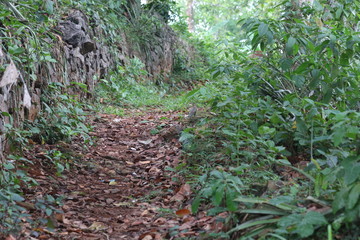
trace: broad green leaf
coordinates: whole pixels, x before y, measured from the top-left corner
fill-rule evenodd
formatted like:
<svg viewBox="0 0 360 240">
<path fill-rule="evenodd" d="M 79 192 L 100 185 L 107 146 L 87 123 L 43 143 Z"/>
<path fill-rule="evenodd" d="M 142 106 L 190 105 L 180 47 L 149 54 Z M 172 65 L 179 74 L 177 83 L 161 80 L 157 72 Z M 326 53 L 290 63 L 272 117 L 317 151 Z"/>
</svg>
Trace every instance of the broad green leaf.
<svg viewBox="0 0 360 240">
<path fill-rule="evenodd" d="M 266 45 L 264 41 L 262 42 L 260 42 L 260 47 L 261 51 L 265 51 L 265 49 Z"/>
<path fill-rule="evenodd" d="M 257 49 L 259 43 L 261 39 L 258 34 L 254 34 L 254 36 L 251 42 L 252 49 L 255 50 L 256 50 L 256 47 Z"/>
<path fill-rule="evenodd" d="M 292 113 L 296 116 L 302 116 L 302 113 L 297 110 L 294 108 L 290 107 L 286 107 L 287 110 Z"/>
<path fill-rule="evenodd" d="M 314 211 L 308 211 L 305 216 L 302 222 L 305 224 L 318 225 L 327 224 L 327 220 L 325 218 L 321 213 Z"/>
<path fill-rule="evenodd" d="M 348 126 L 347 129 L 346 136 L 354 140 L 356 139 L 360 132 L 360 131 L 359 127 L 353 126 Z"/>
<path fill-rule="evenodd" d="M 287 160 L 289 159 L 280 159 L 276 160 L 277 163 L 281 163 L 281 164 L 286 166 L 286 165 L 290 166 L 292 164 Z"/>
<path fill-rule="evenodd" d="M 191 91 L 190 91 L 183 97 L 187 98 L 185 99 L 193 97 L 194 95 L 198 93 L 200 89 L 195 89 Z"/>
<path fill-rule="evenodd" d="M 341 126 L 337 128 L 336 129 L 332 135 L 332 139 L 334 143 L 335 146 L 339 146 L 341 142 L 342 142 L 344 137 L 346 134 L 346 130 L 344 126 Z"/>
<path fill-rule="evenodd" d="M 344 167 L 345 172 L 344 181 L 345 179 L 345 184 L 352 184 L 355 180 L 360 179 L 360 166 L 358 163 L 357 165 L 353 164 L 349 164 Z"/>
<path fill-rule="evenodd" d="M 282 58 L 280 61 L 280 67 L 285 71 L 289 70 L 292 67 L 293 63 L 292 59 L 288 58 Z"/>
<path fill-rule="evenodd" d="M 313 234 L 314 230 L 314 226 L 311 224 L 306 224 L 302 223 L 296 226 L 296 232 L 303 238 L 304 238 L 308 237 Z"/>
<path fill-rule="evenodd" d="M 45 0 L 45 11 L 49 14 L 53 14 L 54 10 L 54 2 L 51 0 Z"/>
<path fill-rule="evenodd" d="M 294 82 L 296 87 L 300 88 L 304 86 L 305 81 L 305 77 L 302 75 L 297 75 L 299 74 L 295 75 L 292 78 L 293 82 Z"/>
<path fill-rule="evenodd" d="M 315 69 L 311 70 L 311 77 L 314 79 L 318 79 L 320 76 L 321 71 L 318 69 Z"/>
<path fill-rule="evenodd" d="M 274 219 L 267 219 L 261 220 L 263 219 L 257 220 L 257 219 L 246 222 L 230 230 L 227 234 L 231 234 L 231 233 L 235 232 L 251 227 L 259 225 L 270 224 L 275 223 L 280 221 L 280 219 L 278 218 Z M 269 216 L 268 218 L 270 218 Z"/>
<path fill-rule="evenodd" d="M 280 240 L 287 240 L 287 239 L 277 234 L 271 233 L 270 233 L 266 235 L 276 238 Z"/>
<path fill-rule="evenodd" d="M 329 167 L 333 167 L 337 166 L 338 161 L 338 157 L 336 156 L 330 155 L 325 156 L 327 157 L 327 165 L 328 163 Z"/>
<path fill-rule="evenodd" d="M 267 31 L 266 36 L 267 40 L 267 44 L 271 44 L 273 42 L 274 38 L 274 36 L 272 32 L 271 31 Z"/>
<path fill-rule="evenodd" d="M 222 202 L 223 198 L 224 200 L 225 190 L 225 184 L 220 184 L 216 190 L 215 192 L 213 204 L 216 206 L 219 206 Z"/>
<path fill-rule="evenodd" d="M 336 19 L 340 19 L 341 15 L 343 12 L 343 7 L 341 7 L 337 8 L 337 10 L 335 16 Z"/>
<path fill-rule="evenodd" d="M 320 70 L 316 69 L 313 69 L 311 72 L 311 76 L 312 80 L 310 81 L 309 85 L 308 85 L 310 89 L 316 89 L 318 87 L 320 80 L 321 73 Z"/>
<path fill-rule="evenodd" d="M 346 53 L 342 53 L 340 57 L 340 63 L 342 66 L 346 66 L 349 65 L 349 61 L 351 56 L 350 55 Z"/>
<path fill-rule="evenodd" d="M 14 55 L 18 55 L 24 53 L 25 51 L 25 49 L 20 47 L 14 46 L 10 46 L 8 47 L 9 53 L 10 53 Z"/>
<path fill-rule="evenodd" d="M 25 200 L 23 197 L 18 194 L 11 192 L 9 193 L 11 200 L 18 202 L 21 202 Z"/>
<path fill-rule="evenodd" d="M 325 8 L 323 6 L 319 1 L 315 0 L 313 3 L 313 5 L 316 11 L 321 11 Z"/>
<path fill-rule="evenodd" d="M 9 170 L 10 170 L 15 168 L 14 164 L 10 163 L 7 163 L 3 164 L 4 169 Z"/>
<path fill-rule="evenodd" d="M 313 140 L 313 143 L 327 140 L 331 139 L 331 137 L 329 136 L 317 136 L 319 137 L 315 137 Z"/>
<path fill-rule="evenodd" d="M 220 213 L 227 211 L 227 209 L 223 207 L 214 207 L 212 208 L 207 211 L 207 215 L 210 216 L 215 216 L 219 214 Z"/>
<path fill-rule="evenodd" d="M 322 102 L 327 104 L 331 101 L 333 94 L 333 90 L 334 89 L 330 88 L 325 92 L 323 99 L 322 98 Z"/>
<path fill-rule="evenodd" d="M 345 217 L 344 215 L 340 215 L 338 214 L 336 218 L 332 223 L 332 225 L 335 230 L 339 230 L 342 225 L 343 227 L 344 219 L 345 221 Z"/>
<path fill-rule="evenodd" d="M 197 213 L 199 207 L 201 202 L 201 196 L 199 193 L 193 201 L 191 206 L 192 212 L 192 213 L 196 214 L 194 213 Z"/>
<path fill-rule="evenodd" d="M 308 134 L 308 127 L 306 125 L 305 121 L 301 120 L 303 119 L 297 118 L 296 121 L 296 127 L 299 132 L 301 132 L 301 134 L 306 135 Z"/>
<path fill-rule="evenodd" d="M 348 194 L 348 189 L 343 189 L 335 195 L 335 198 L 332 204 L 333 212 L 335 213 L 344 207 L 345 207 L 345 199 L 347 198 Z"/>
<path fill-rule="evenodd" d="M 261 126 L 260 126 L 258 130 L 259 132 L 259 134 L 263 135 L 267 134 L 271 134 L 275 133 L 276 129 L 275 128 L 271 128 L 267 126 L 263 125 Z"/>
<path fill-rule="evenodd" d="M 185 141 L 190 140 L 194 138 L 194 135 L 190 133 L 182 131 L 184 132 L 181 133 L 181 137 L 179 139 L 180 142 L 187 142 Z"/>
<path fill-rule="evenodd" d="M 295 70 L 295 73 L 300 74 L 302 74 L 304 72 L 308 72 L 309 70 L 309 66 L 313 64 L 312 63 L 308 61 L 303 63 Z"/>
<path fill-rule="evenodd" d="M 54 201 L 55 203 L 55 198 L 51 195 L 46 195 L 47 202 L 48 201 L 53 203 Z"/>
<path fill-rule="evenodd" d="M 225 194 L 226 200 L 226 206 L 228 210 L 233 212 L 237 210 L 237 205 L 234 200 L 236 196 L 236 193 L 232 191 L 229 191 L 232 189 L 228 189 L 226 192 L 226 196 Z"/>
<path fill-rule="evenodd" d="M 288 215 L 288 212 L 284 211 L 280 209 L 276 210 L 277 209 L 246 209 L 244 210 L 238 211 L 241 213 L 260 214 L 269 215 Z"/>
<path fill-rule="evenodd" d="M 233 98 L 228 97 L 230 98 L 228 98 L 224 101 L 223 102 L 219 102 L 217 105 L 217 107 L 222 107 L 230 103 L 234 103 L 235 102 L 231 99 Z"/>
<path fill-rule="evenodd" d="M 223 179 L 223 175 L 220 171 L 216 170 L 212 170 L 214 171 L 211 171 L 210 175 L 214 177 L 219 179 Z"/>
<path fill-rule="evenodd" d="M 290 36 L 286 44 L 285 50 L 288 55 L 292 55 L 295 43 L 297 42 L 295 38 L 291 37 Z"/>
<path fill-rule="evenodd" d="M 206 174 L 202 174 L 204 175 L 200 176 L 198 181 L 200 182 L 198 183 L 204 184 L 208 177 L 208 175 Z"/>
<path fill-rule="evenodd" d="M 261 198 L 247 198 L 239 197 L 234 200 L 238 202 L 251 203 L 259 203 L 259 204 L 263 203 L 267 203 L 268 201 L 267 199 Z"/>
<path fill-rule="evenodd" d="M 202 192 L 203 196 L 207 198 L 211 197 L 213 193 L 212 187 L 207 187 L 203 189 Z"/>
<path fill-rule="evenodd" d="M 270 200 L 269 199 L 269 204 L 275 205 L 276 206 L 283 203 L 290 203 L 295 199 L 291 196 L 280 196 L 275 198 L 274 198 Z"/>
<path fill-rule="evenodd" d="M 356 204 L 358 203 L 360 194 L 360 182 L 353 186 L 349 194 L 348 200 L 347 203 L 347 209 L 353 209 Z"/>
<path fill-rule="evenodd" d="M 258 32 L 260 37 L 264 36 L 268 31 L 269 26 L 267 25 L 269 24 L 261 23 L 258 28 Z"/>
<path fill-rule="evenodd" d="M 278 226 L 287 228 L 288 227 L 293 225 L 298 224 L 300 223 L 303 217 L 302 215 L 298 214 L 292 214 L 285 217 L 280 218 L 279 223 L 278 221 Z"/>
<path fill-rule="evenodd" d="M 52 209 L 48 208 L 45 210 L 47 216 L 51 216 L 52 212 L 53 212 Z"/>
</svg>

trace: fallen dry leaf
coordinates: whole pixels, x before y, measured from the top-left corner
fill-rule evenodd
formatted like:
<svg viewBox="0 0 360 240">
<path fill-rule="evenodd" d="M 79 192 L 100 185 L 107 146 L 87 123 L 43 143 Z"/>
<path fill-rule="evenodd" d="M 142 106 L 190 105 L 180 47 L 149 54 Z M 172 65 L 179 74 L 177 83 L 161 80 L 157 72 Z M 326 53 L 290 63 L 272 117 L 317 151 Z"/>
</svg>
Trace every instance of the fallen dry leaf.
<svg viewBox="0 0 360 240">
<path fill-rule="evenodd" d="M 185 198 L 186 197 L 191 195 L 190 185 L 189 184 L 186 184 L 182 185 L 178 192 L 177 191 L 176 195 L 169 199 L 172 201 L 183 201 Z"/>
<path fill-rule="evenodd" d="M 176 210 L 176 215 L 180 217 L 183 217 L 191 214 L 190 210 L 186 209 L 181 209 L 177 211 Z"/>
<path fill-rule="evenodd" d="M 180 231 L 187 229 L 191 229 L 192 225 L 191 223 L 185 223 L 181 225 L 178 229 Z"/>
<path fill-rule="evenodd" d="M 138 142 L 145 145 L 149 145 L 153 140 L 151 139 L 146 140 L 142 141 L 143 140 L 138 140 Z"/>
<path fill-rule="evenodd" d="M 103 223 L 99 222 L 93 222 L 91 226 L 88 229 L 92 231 L 98 231 L 105 230 L 109 227 Z"/>
<path fill-rule="evenodd" d="M 72 224 L 75 228 L 78 228 L 83 230 L 89 228 L 81 221 L 73 221 Z"/>
<path fill-rule="evenodd" d="M 171 127 L 180 124 L 174 119 L 178 119 L 179 112 L 167 113 L 152 109 L 152 114 L 139 110 L 128 110 L 126 117 L 119 117 L 113 115 L 101 114 L 91 123 L 94 127 L 94 132 L 90 133 L 97 142 L 86 150 L 81 148 L 82 143 L 76 140 L 68 147 L 81 155 L 73 168 L 69 171 L 64 172 L 64 178 L 55 178 L 56 173 L 52 169 L 43 167 L 46 159 L 45 154 L 50 150 L 57 150 L 55 145 L 35 144 L 26 157 L 34 163 L 36 171 L 29 172 L 39 183 L 33 195 L 38 196 L 50 193 L 56 195 L 65 195 L 62 215 L 56 216 L 61 225 L 53 233 L 41 232 L 46 239 L 139 239 L 139 237 L 157 240 L 168 239 L 168 233 L 170 228 L 178 226 L 187 231 L 188 237 L 197 239 L 198 231 L 203 231 L 203 225 L 211 223 L 210 219 L 203 223 L 195 221 L 200 217 L 190 215 L 189 208 L 184 201 L 188 200 L 192 193 L 189 185 L 183 183 L 183 177 L 174 173 L 169 174 L 165 169 L 181 159 L 181 145 L 175 136 L 179 134 L 171 134 L 167 142 L 160 134 L 151 135 L 149 131 L 161 125 L 165 132 L 171 132 Z M 29 193 L 26 197 L 26 202 L 33 202 L 34 198 Z M 175 219 L 171 209 L 180 209 Z M 175 175 L 181 181 L 171 181 Z M 165 208 L 167 212 L 160 211 Z"/>
<path fill-rule="evenodd" d="M 5 240 L 16 240 L 16 238 L 14 236 L 10 235 L 6 237 Z"/>
<path fill-rule="evenodd" d="M 109 185 L 117 185 L 117 182 L 115 181 L 111 181 L 110 180 Z"/>
<path fill-rule="evenodd" d="M 143 238 L 141 238 L 141 240 L 153 240 L 154 238 L 151 235 L 146 235 L 146 236 L 144 236 Z M 139 238 L 140 239 L 140 238 Z"/>
<path fill-rule="evenodd" d="M 138 163 L 143 164 L 148 164 L 152 162 L 150 161 L 141 161 Z"/>
</svg>

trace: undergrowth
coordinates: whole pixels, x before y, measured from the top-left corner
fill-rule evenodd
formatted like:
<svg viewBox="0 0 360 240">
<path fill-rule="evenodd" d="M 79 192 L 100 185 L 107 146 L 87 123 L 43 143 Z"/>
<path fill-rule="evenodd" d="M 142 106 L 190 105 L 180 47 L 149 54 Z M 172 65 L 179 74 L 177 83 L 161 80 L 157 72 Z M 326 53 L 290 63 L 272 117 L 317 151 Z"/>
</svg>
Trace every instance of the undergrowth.
<svg viewBox="0 0 360 240">
<path fill-rule="evenodd" d="M 199 43 L 204 52 L 218 50 L 216 56 L 206 55 L 211 65 L 208 72 L 202 58 L 195 60 L 198 64 L 189 64 L 187 56 L 179 50 L 175 56 L 174 75 L 151 78 L 140 60 L 136 58 L 127 59 L 129 63 L 123 66 L 119 64 L 107 78 L 101 79 L 95 93 L 100 111 L 124 116 L 127 108 L 136 108 L 145 111 L 149 108 L 160 108 L 164 110 L 186 110 L 191 106 L 200 106 L 204 114 L 195 118 L 182 133 L 180 139 L 186 159 L 176 170 L 187 174 L 197 193 L 192 203 L 192 213 L 205 210 L 208 215 L 215 216 L 223 212 L 231 213 L 225 222 L 227 229 L 202 234 L 203 239 L 359 239 L 360 209 L 360 139 L 359 88 L 359 51 L 360 41 L 357 30 L 359 6 L 351 1 L 344 3 L 314 2 L 314 6 L 294 6 L 292 1 L 286 1 L 280 4 L 282 14 L 276 18 L 249 18 L 238 21 L 242 32 L 217 45 Z M 20 156 L 21 151 L 29 147 L 28 142 L 53 144 L 81 136 L 86 143 L 92 142 L 89 136 L 90 127 L 85 124 L 87 104 L 80 101 L 77 96 L 66 93 L 69 87 L 52 82 L 43 96 L 43 111 L 36 121 L 27 123 L 24 128 L 16 128 L 11 122 L 11 114 L 3 111 L 2 117 L 10 120 L 5 130 L 14 154 L 2 161 L 0 173 L 0 231 L 5 234 L 16 232 L 20 222 L 32 220 L 20 203 L 24 201 L 22 189 L 24 185 L 30 189 L 36 182 L 24 173 L 19 166 L 31 167 L 28 161 Z M 114 29 L 124 27 L 128 30 L 129 38 L 137 44 L 138 50 L 149 50 L 148 43 L 162 25 L 157 19 L 170 20 L 170 15 L 153 3 L 144 8 L 110 0 L 108 9 L 100 7 L 98 13 L 94 8 L 99 1 L 87 1 L 83 8 L 99 18 L 108 15 L 112 23 L 109 27 L 103 21 L 101 25 L 111 37 L 108 43 L 114 46 L 121 40 Z M 1 22 L 15 21 L 13 26 L 20 26 L 14 39 L 8 43 L 7 50 L 16 63 L 24 62 L 31 75 L 36 67 L 35 61 L 54 62 L 48 51 L 35 52 L 42 49 L 32 31 L 21 32 L 28 27 L 21 25 L 24 21 L 13 10 L 2 10 Z M 42 17 L 39 25 L 33 27 L 41 33 L 49 31 L 52 20 L 46 17 L 54 13 L 52 5 L 43 6 L 39 1 L 35 1 L 38 12 L 30 20 Z M 35 203 L 35 208 L 42 211 L 44 224 L 48 222 L 60 201 L 49 195 Z M 62 152 L 55 150 L 46 152 L 46 156 L 54 165 L 58 176 L 68 167 Z M 29 49 L 21 48 L 21 36 L 29 40 Z M 176 93 L 176 89 L 195 88 L 186 94 Z M 195 84 L 207 81 L 210 72 L 213 78 L 201 86 Z M 6 35 L 9 29 L 1 28 L 1 34 Z M 69 1 L 69 7 L 80 3 L 76 1 Z M 119 22 L 119 15 L 128 15 Z M 173 27 L 184 29 L 182 24 Z M 25 49 L 29 57 L 24 57 Z M 86 87 L 78 84 L 79 89 Z"/>
<path fill-rule="evenodd" d="M 102 79 L 96 91 L 99 111 L 106 113 L 121 115 L 124 115 L 124 109 L 132 109 L 139 108 L 143 109 L 152 108 L 160 108 L 165 111 L 170 110 L 181 110 L 186 111 L 192 103 L 190 102 L 185 93 L 181 92 L 181 86 L 173 87 L 177 80 L 171 81 L 173 83 L 163 83 L 160 85 L 155 85 L 151 79 L 149 79 L 148 74 L 144 69 L 144 64 L 137 58 L 129 59 L 129 64 L 123 66 L 119 66 L 115 71 L 111 73 L 109 79 Z"/>
<path fill-rule="evenodd" d="M 183 131 L 181 139 L 187 158 L 187 167 L 192 173 L 192 179 L 197 173 L 198 179 L 192 183 L 197 192 L 192 205 L 193 214 L 203 209 L 212 216 L 224 212 L 231 212 L 226 230 L 202 234 L 207 239 L 358 239 L 360 233 L 356 229 L 360 219 L 360 188 L 359 127 L 358 96 L 353 86 L 358 85 L 358 58 L 359 38 L 351 22 L 357 19 L 354 14 L 340 15 L 324 2 L 314 7 L 304 6 L 299 16 L 291 2 L 283 2 L 283 15 L 277 19 L 245 19 L 239 22 L 244 31 L 233 42 L 219 46 L 219 50 L 211 70 L 214 80 L 202 87 L 195 89 L 188 94 L 189 101 L 206 103 L 212 114 L 198 121 L 196 125 Z M 321 16 L 325 8 L 332 18 L 328 18 L 327 25 L 319 25 L 312 16 Z M 347 19 L 335 28 L 329 27 L 336 19 Z M 345 5 L 343 9 L 354 10 L 357 6 Z M 293 13 L 299 18 L 295 20 L 291 18 Z M 309 20 L 306 24 L 301 17 Z"/>
<path fill-rule="evenodd" d="M 85 145 L 91 143 L 91 139 L 88 134 L 91 129 L 85 122 L 86 114 L 83 109 L 85 104 L 78 101 L 76 97 L 70 95 L 65 93 L 64 86 L 58 83 L 54 83 L 49 85 L 49 89 L 44 95 L 46 99 L 43 99 L 43 110 L 40 116 L 33 122 L 26 122 L 22 128 L 16 128 L 12 123 L 12 116 L 5 112 L 1 114 L 11 119 L 10 123 L 5 125 L 5 132 L 8 142 L 9 150 L 14 155 L 8 155 L 2 162 L 0 172 L 0 183 L 1 187 L 0 196 L 0 236 L 6 236 L 10 234 L 17 236 L 22 227 L 22 223 L 26 222 L 33 227 L 41 227 L 46 226 L 49 230 L 53 229 L 55 225 L 54 218 L 54 214 L 60 213 L 59 208 L 62 202 L 62 196 L 55 196 L 47 195 L 33 199 L 29 203 L 29 199 L 25 199 L 25 193 L 39 185 L 34 179 L 28 176 L 27 169 L 35 168 L 35 162 L 22 157 L 24 152 L 28 151 L 36 144 L 42 145 L 49 144 L 56 148 L 61 143 L 72 141 L 74 137 L 81 137 Z M 44 156 L 46 157 L 47 161 L 42 160 L 42 165 L 48 165 L 48 171 L 54 171 L 57 176 L 61 177 L 63 172 L 70 169 L 69 159 L 72 157 L 58 150 L 53 149 L 46 152 Z M 35 212 L 37 215 L 36 219 L 32 218 Z"/>
</svg>

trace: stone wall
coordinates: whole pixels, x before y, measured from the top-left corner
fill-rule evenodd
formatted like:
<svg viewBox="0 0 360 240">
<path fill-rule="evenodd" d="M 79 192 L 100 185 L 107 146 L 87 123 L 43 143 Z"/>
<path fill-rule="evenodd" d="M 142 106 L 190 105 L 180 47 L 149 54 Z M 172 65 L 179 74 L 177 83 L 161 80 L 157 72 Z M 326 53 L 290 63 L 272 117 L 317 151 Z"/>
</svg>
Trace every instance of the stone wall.
<svg viewBox="0 0 360 240">
<path fill-rule="evenodd" d="M 173 31 L 166 25 L 157 33 L 156 40 L 145 44 L 144 49 L 138 49 L 133 46 L 131 42 L 127 40 L 125 33 L 119 28 L 119 35 L 123 36 L 121 42 L 117 43 L 117 48 L 112 47 L 110 52 L 110 47 L 98 39 L 106 39 L 103 30 L 95 23 L 90 27 L 88 17 L 82 12 L 78 10 L 73 10 L 68 13 L 67 17 L 60 21 L 54 31 L 55 38 L 47 39 L 52 47 L 51 52 L 52 57 L 56 62 L 51 61 L 38 63 L 35 67 L 36 72 L 28 72 L 16 63 L 6 54 L 6 50 L 1 48 L 0 43 L 0 66 L 6 66 L 3 73 L 0 72 L 0 111 L 4 113 L 0 115 L 0 158 L 3 158 L 3 153 L 6 149 L 5 128 L 5 124 L 12 124 L 16 127 L 21 127 L 23 121 L 26 119 L 33 121 L 41 110 L 41 94 L 50 82 L 58 82 L 68 85 L 73 82 L 86 84 L 90 94 L 82 97 L 90 97 L 95 88 L 99 79 L 106 78 L 107 73 L 112 69 L 117 66 L 113 63 L 125 63 L 127 59 L 136 56 L 143 61 L 151 77 L 155 78 L 161 75 L 166 76 L 170 74 L 173 67 L 175 47 L 177 43 L 177 38 Z M 113 49 L 117 49 L 115 54 Z"/>
</svg>

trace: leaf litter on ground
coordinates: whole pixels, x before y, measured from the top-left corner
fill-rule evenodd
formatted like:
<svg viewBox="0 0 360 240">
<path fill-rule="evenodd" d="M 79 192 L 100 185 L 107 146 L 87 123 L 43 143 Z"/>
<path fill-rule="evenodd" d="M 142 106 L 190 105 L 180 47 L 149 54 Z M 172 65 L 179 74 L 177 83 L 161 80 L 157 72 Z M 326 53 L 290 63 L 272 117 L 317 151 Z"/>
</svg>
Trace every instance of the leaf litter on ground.
<svg viewBox="0 0 360 240">
<path fill-rule="evenodd" d="M 51 194 L 56 196 L 61 195 L 65 196 L 61 209 L 62 213 L 54 219 L 56 228 L 50 231 L 40 231 L 36 229 L 25 229 L 19 239 L 141 239 L 174 239 L 180 237 L 197 237 L 201 232 L 218 230 L 222 228 L 216 218 L 207 216 L 205 212 L 200 212 L 195 216 L 189 211 L 192 192 L 190 185 L 186 183 L 184 177 L 167 169 L 173 169 L 182 161 L 181 150 L 181 144 L 178 140 L 181 127 L 180 118 L 181 112 L 163 112 L 159 110 L 154 110 L 141 114 L 131 114 L 130 110 L 127 118 L 104 114 L 93 120 L 95 144 L 86 151 L 81 147 L 81 143 L 74 143 L 67 147 L 78 156 L 69 171 L 64 172 L 62 176 L 55 176 L 49 167 L 44 164 L 44 151 L 58 147 L 50 145 L 39 145 L 28 151 L 26 157 L 34 162 L 37 168 L 29 170 L 29 174 L 41 184 L 31 191 L 39 195 Z M 160 128 L 158 134 L 152 134 L 150 130 Z M 34 199 L 34 194 L 28 194 L 27 200 Z M 170 229 L 177 229 L 174 234 Z"/>
</svg>

